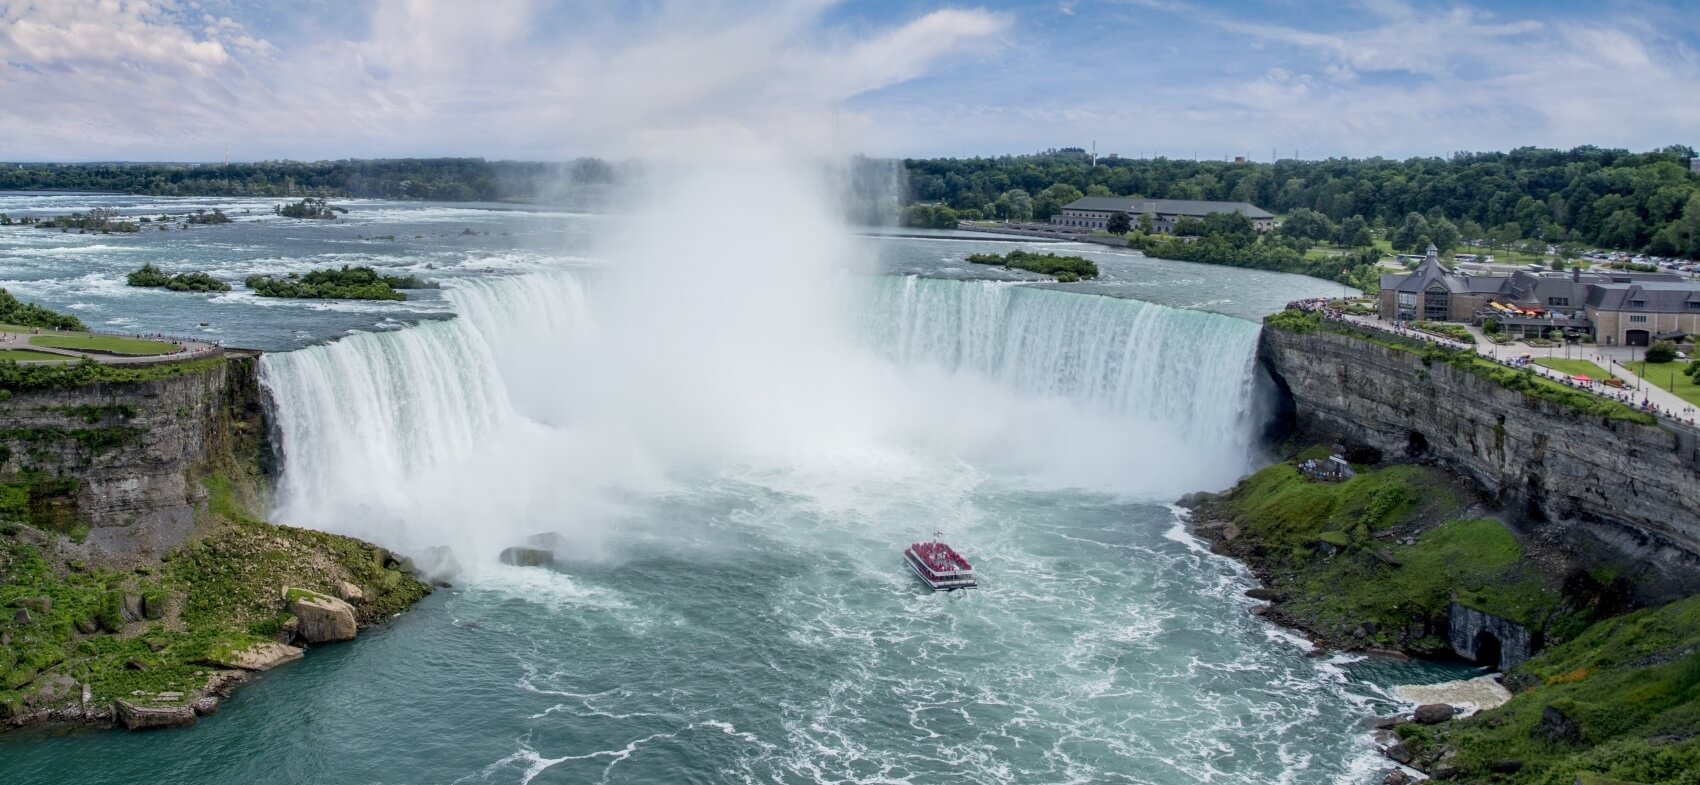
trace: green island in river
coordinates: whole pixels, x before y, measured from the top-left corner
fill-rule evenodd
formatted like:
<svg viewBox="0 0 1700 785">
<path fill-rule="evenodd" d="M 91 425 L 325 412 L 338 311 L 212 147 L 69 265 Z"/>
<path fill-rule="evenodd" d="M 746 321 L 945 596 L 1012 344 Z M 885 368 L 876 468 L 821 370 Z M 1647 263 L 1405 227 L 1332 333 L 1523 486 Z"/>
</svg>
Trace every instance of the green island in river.
<svg viewBox="0 0 1700 785">
<path fill-rule="evenodd" d="M 366 266 L 351 267 L 346 265 L 339 269 L 314 270 L 305 274 L 290 273 L 284 276 L 252 275 L 245 280 L 245 285 L 259 296 L 284 298 L 319 299 L 407 300 L 403 289 L 433 288 L 431 284 L 413 275 L 401 276 L 385 276 Z"/>
</svg>

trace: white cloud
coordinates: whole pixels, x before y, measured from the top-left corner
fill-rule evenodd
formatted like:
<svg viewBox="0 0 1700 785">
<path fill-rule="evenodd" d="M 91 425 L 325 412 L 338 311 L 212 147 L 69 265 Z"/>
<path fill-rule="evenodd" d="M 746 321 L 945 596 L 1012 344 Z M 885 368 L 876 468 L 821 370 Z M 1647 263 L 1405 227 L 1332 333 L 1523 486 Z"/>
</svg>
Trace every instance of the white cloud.
<svg viewBox="0 0 1700 785">
<path fill-rule="evenodd" d="M 979 45 L 995 45 L 1009 18 L 981 10 L 941 9 L 889 27 L 851 32 L 825 22 L 832 1 L 667 2 L 633 12 L 586 0 L 545 9 L 530 0 L 482 0 L 476 3 L 382 0 L 373 5 L 367 31 L 358 38 L 333 36 L 285 46 L 255 34 L 229 18 L 189 12 L 168 1 L 68 0 L 45 4 L 0 0 L 0 93 L 8 97 L 0 118 L 0 158 L 216 158 L 227 144 L 238 157 L 339 157 L 348 155 L 465 154 L 562 157 L 586 153 L 694 154 L 701 140 L 757 146 L 790 146 L 808 153 L 878 131 L 879 123 L 839 108 L 849 98 L 911 80 Z"/>
<path fill-rule="evenodd" d="M 1686 39 L 1637 14 L 1511 18 L 1466 6 L 1420 9 L 1398 0 L 1366 0 L 1360 13 L 1314 15 L 1319 25 L 1267 24 L 1175 0 L 1125 0 L 1149 11 L 1137 23 L 1161 32 L 1155 40 L 1175 40 L 1179 31 L 1204 27 L 1181 48 L 1195 53 L 1181 79 L 1161 62 L 1111 60 L 1137 88 L 1137 96 L 1027 93 L 1024 107 L 997 105 L 995 95 L 978 97 L 985 104 L 925 102 L 886 109 L 915 134 L 929 127 L 977 127 L 979 150 L 1031 150 L 1098 139 L 1100 150 L 1189 157 L 1194 149 L 1211 157 L 1280 148 L 1284 156 L 1299 148 L 1306 155 L 1443 155 L 1460 150 L 1506 149 L 1520 145 L 1570 146 L 1590 144 L 1646 149 L 1700 138 L 1700 101 L 1688 100 L 1700 82 L 1700 64 Z M 1201 40 L 1221 47 L 1217 54 L 1197 53 Z"/>
</svg>

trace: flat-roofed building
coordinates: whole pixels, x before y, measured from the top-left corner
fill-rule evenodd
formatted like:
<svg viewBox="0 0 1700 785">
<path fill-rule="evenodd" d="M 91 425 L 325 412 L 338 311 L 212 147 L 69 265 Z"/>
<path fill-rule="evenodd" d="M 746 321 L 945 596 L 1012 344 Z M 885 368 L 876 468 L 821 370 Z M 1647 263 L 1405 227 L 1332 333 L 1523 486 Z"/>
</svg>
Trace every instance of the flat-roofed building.
<svg viewBox="0 0 1700 785">
<path fill-rule="evenodd" d="M 1160 234 L 1172 234 L 1176 223 L 1183 217 L 1201 218 L 1214 213 L 1239 213 L 1250 220 L 1254 229 L 1259 232 L 1267 232 L 1274 228 L 1274 215 L 1249 203 L 1189 200 L 1139 199 L 1128 197 L 1083 197 L 1064 206 L 1061 212 L 1051 217 L 1050 221 L 1052 225 L 1091 230 L 1106 230 L 1109 219 L 1118 213 L 1127 215 L 1134 226 L 1138 226 L 1141 216 L 1152 215 L 1152 232 Z"/>
</svg>

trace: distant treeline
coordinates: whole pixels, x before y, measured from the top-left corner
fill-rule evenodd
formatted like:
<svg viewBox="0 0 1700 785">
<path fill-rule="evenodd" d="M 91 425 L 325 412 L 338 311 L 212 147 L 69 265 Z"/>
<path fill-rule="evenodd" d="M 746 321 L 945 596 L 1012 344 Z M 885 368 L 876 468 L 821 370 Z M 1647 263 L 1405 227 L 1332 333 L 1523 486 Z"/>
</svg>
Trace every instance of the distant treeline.
<svg viewBox="0 0 1700 785">
<path fill-rule="evenodd" d="M 597 185 L 615 181 L 616 165 L 588 157 L 565 163 L 490 161 L 477 158 L 440 158 L 436 159 L 394 159 L 305 162 L 281 161 L 233 164 L 112 163 L 108 164 L 0 164 L 0 190 L 49 190 L 104 191 L 167 196 L 351 197 L 448 201 L 491 201 L 539 198 L 566 184 Z"/>
<path fill-rule="evenodd" d="M 957 218 L 1046 221 L 1065 204 L 1082 195 L 1093 195 L 1248 202 L 1282 215 L 1305 207 L 1339 223 L 1360 216 L 1373 228 L 1391 230 L 1407 223 L 1412 214 L 1454 222 L 1465 240 L 1510 235 L 1551 243 L 1577 242 L 1592 246 L 1700 258 L 1700 176 L 1688 171 L 1693 148 L 1674 146 L 1647 153 L 1582 146 L 1568 151 L 1522 147 L 1509 152 L 1461 153 L 1448 158 L 1283 160 L 1271 164 L 1102 157 L 1095 163 L 1080 150 L 993 158 L 907 160 L 909 201 L 949 207 L 954 216 L 935 211 L 911 214 L 910 222 L 938 226 Z"/>
<path fill-rule="evenodd" d="M 1373 231 L 1388 231 L 1413 222 L 1412 215 L 1454 223 L 1463 239 L 1513 238 L 1700 258 L 1700 177 L 1687 169 L 1695 150 L 1676 145 L 1646 154 L 1587 146 L 1566 150 L 1519 148 L 1509 152 L 1459 153 L 1448 158 L 1287 160 L 1259 163 L 1104 157 L 1095 161 L 1079 150 L 993 158 L 904 160 L 900 166 L 908 181 L 904 201 L 940 206 L 909 216 L 912 223 L 945 227 L 960 219 L 1047 220 L 1075 197 L 1093 195 L 1248 202 L 1281 215 L 1306 207 L 1338 223 L 1360 216 Z M 100 190 L 155 195 L 205 195 L 414 199 L 448 201 L 545 200 L 565 185 L 606 185 L 625 178 L 627 165 L 590 158 L 558 163 L 442 158 L 212 164 L 0 164 L 0 190 Z M 880 186 L 900 173 L 896 162 L 859 159 L 846 186 L 859 202 L 894 201 Z M 858 204 L 851 212 L 861 220 L 889 214 L 883 207 Z"/>
</svg>

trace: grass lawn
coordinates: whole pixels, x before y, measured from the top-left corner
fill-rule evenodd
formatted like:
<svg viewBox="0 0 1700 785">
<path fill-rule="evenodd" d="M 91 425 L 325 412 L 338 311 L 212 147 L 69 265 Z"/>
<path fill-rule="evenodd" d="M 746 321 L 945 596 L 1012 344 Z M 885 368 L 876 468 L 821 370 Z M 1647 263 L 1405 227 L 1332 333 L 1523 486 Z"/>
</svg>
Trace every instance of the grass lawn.
<svg viewBox="0 0 1700 785">
<path fill-rule="evenodd" d="M 1593 379 L 1602 381 L 1612 377 L 1610 373 L 1593 362 L 1585 360 L 1558 358 L 1536 358 L 1534 362 L 1572 376 L 1579 375 L 1586 375 Z"/>
<path fill-rule="evenodd" d="M 1647 381 L 1671 392 L 1693 405 L 1700 406 L 1700 385 L 1696 385 L 1691 378 L 1683 375 L 1682 371 L 1687 365 L 1687 361 L 1674 361 L 1666 363 L 1648 364 L 1645 360 L 1625 364 L 1632 371 Z"/>
<path fill-rule="evenodd" d="M 30 337 L 30 343 L 34 345 L 77 350 L 93 351 L 132 356 L 150 356 L 170 353 L 177 350 L 177 344 L 161 341 L 97 335 L 44 334 Z"/>
<path fill-rule="evenodd" d="M 28 361 L 71 361 L 75 359 L 68 356 L 27 350 L 0 350 L 0 361 L 15 361 L 19 362 Z"/>
</svg>

